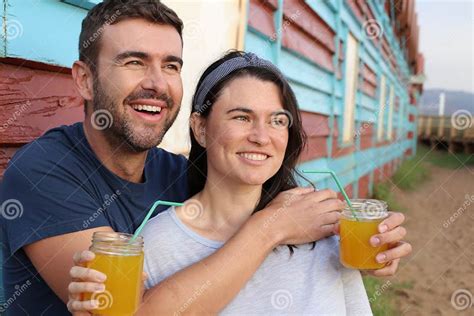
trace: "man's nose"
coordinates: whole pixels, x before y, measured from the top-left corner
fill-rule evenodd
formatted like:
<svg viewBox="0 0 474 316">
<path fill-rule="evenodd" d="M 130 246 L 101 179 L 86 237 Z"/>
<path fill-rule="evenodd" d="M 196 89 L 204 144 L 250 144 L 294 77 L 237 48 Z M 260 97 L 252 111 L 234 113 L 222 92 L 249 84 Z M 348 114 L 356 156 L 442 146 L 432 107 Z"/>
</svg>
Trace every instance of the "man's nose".
<svg viewBox="0 0 474 316">
<path fill-rule="evenodd" d="M 167 82 L 165 76 L 160 66 L 154 66 L 148 68 L 144 78 L 141 85 L 143 89 L 148 90 L 153 90 L 157 93 L 161 94 L 162 93 L 167 93 Z"/>
</svg>

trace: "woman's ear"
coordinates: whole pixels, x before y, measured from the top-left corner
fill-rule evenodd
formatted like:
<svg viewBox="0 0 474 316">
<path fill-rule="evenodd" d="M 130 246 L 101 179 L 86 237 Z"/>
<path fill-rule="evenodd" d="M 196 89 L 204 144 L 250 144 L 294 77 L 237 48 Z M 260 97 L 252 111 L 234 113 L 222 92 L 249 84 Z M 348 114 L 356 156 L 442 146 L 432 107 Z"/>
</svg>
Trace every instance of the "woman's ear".
<svg viewBox="0 0 474 316">
<path fill-rule="evenodd" d="M 191 114 L 190 120 L 190 124 L 194 137 L 200 145 L 204 148 L 206 148 L 206 119 L 201 115 L 197 112 L 195 112 Z"/>
</svg>

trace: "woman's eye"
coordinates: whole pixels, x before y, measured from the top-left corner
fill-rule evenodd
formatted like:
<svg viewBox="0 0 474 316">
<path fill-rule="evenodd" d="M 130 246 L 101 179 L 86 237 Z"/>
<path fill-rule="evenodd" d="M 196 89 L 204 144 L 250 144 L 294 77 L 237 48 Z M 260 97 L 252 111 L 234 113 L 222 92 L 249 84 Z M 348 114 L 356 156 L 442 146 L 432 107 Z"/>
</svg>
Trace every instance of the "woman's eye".
<svg viewBox="0 0 474 316">
<path fill-rule="evenodd" d="M 285 128 L 289 127 L 290 122 L 289 118 L 285 115 L 283 114 L 279 114 L 281 115 L 277 115 L 271 118 L 271 125 L 277 128 Z"/>
</svg>

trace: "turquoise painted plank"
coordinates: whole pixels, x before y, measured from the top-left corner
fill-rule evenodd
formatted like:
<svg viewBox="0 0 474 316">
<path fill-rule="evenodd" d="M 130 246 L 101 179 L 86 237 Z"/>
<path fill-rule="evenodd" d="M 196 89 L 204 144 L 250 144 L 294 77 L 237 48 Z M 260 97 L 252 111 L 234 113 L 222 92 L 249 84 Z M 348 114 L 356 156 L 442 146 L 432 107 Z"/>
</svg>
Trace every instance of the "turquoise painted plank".
<svg viewBox="0 0 474 316">
<path fill-rule="evenodd" d="M 16 35 L 7 39 L 7 56 L 12 57 L 25 59 L 67 67 L 71 67 L 72 63 L 78 58 L 78 41 L 82 20 L 88 11 L 70 4 L 51 0 L 35 1 L 17 1 L 9 1 L 9 5 L 7 8 L 7 19 L 8 23 L 16 23 L 17 31 Z"/>
<path fill-rule="evenodd" d="M 412 145 L 409 139 L 383 147 L 375 147 L 360 151 L 341 157 L 330 159 L 326 158 L 322 158 L 306 162 L 299 164 L 297 169 L 301 171 L 305 169 L 322 170 L 331 169 L 337 174 L 340 179 L 343 186 L 346 186 L 358 180 L 360 177 L 370 173 L 374 170 L 402 155 L 404 151 Z M 330 181 L 330 176 L 326 175 L 305 174 L 305 177 L 314 182 L 319 183 L 326 184 L 329 189 L 337 190 L 337 186 Z"/>
<path fill-rule="evenodd" d="M 6 49 L 6 42 L 5 44 L 6 38 L 6 27 L 3 27 L 4 25 L 2 20 L 2 27 L 0 30 L 0 57 L 4 57 L 6 56 L 6 52 L 5 47 Z M 3 2 L 0 6 L 0 15 L 1 17 L 5 16 Z M 4 2 L 6 0 L 2 1 Z"/>
<path fill-rule="evenodd" d="M 360 103 L 358 105 L 363 108 L 368 110 L 375 111 L 377 110 L 378 104 L 377 100 L 367 94 L 361 93 Z"/>
<path fill-rule="evenodd" d="M 342 98 L 344 89 L 343 85 L 343 81 L 341 80 L 337 80 L 336 78 L 335 87 L 335 96 L 339 98 Z"/>
<path fill-rule="evenodd" d="M 371 51 L 371 47 L 373 47 L 373 45 L 371 41 L 364 40 L 362 43 L 363 43 L 365 49 L 359 53 L 361 59 L 374 71 L 377 67 L 377 63 L 378 61 L 376 57 L 377 55 L 375 51 Z"/>
<path fill-rule="evenodd" d="M 330 26 L 332 30 L 336 30 L 336 22 L 337 22 L 335 14 L 336 5 L 334 0 L 330 1 L 332 3 L 326 2 L 328 1 L 314 0 L 306 0 L 306 2 L 310 8 L 311 8 Z"/>
<path fill-rule="evenodd" d="M 63 2 L 70 4 L 89 10 L 94 6 L 102 1 L 100 0 L 60 0 Z"/>
<path fill-rule="evenodd" d="M 285 75 L 293 81 L 300 83 L 316 90 L 330 94 L 332 93 L 331 80 L 331 73 L 304 59 L 300 58 L 291 52 L 283 48 L 280 58 L 280 68 Z"/>
<path fill-rule="evenodd" d="M 341 18 L 350 31 L 359 42 L 363 40 L 362 36 L 363 36 L 362 32 L 362 28 L 359 22 L 354 14 L 350 8 L 346 5 L 343 5 L 341 9 Z"/>
<path fill-rule="evenodd" d="M 328 163 L 328 167 L 333 170 L 337 170 L 339 172 L 346 172 L 352 170 L 356 166 L 356 162 L 355 158 L 353 154 L 349 154 L 338 158 L 329 160 Z"/>
<path fill-rule="evenodd" d="M 374 111 L 361 108 L 363 109 L 358 109 L 355 114 L 355 120 L 358 122 L 370 122 L 374 123 L 377 121 L 378 117 L 377 113 Z"/>
<path fill-rule="evenodd" d="M 272 45 L 273 50 L 274 62 L 279 68 L 280 63 L 280 59 L 282 44 L 282 33 L 283 27 L 282 29 L 283 17 L 283 0 L 278 0 L 277 9 L 273 16 L 275 31 L 276 29 L 276 40 L 273 46 Z"/>
<path fill-rule="evenodd" d="M 257 31 L 250 27 L 249 28 L 246 34 L 245 45 L 245 51 L 252 52 L 263 58 L 268 60 L 274 62 L 274 58 L 273 54 L 272 43 L 266 38 Z"/>
<path fill-rule="evenodd" d="M 329 94 L 323 93 L 309 88 L 297 82 L 290 80 L 289 81 L 292 88 L 295 93 L 297 100 L 301 110 L 317 113 L 320 113 L 325 115 L 329 115 L 330 111 L 331 103 L 331 98 Z"/>
</svg>

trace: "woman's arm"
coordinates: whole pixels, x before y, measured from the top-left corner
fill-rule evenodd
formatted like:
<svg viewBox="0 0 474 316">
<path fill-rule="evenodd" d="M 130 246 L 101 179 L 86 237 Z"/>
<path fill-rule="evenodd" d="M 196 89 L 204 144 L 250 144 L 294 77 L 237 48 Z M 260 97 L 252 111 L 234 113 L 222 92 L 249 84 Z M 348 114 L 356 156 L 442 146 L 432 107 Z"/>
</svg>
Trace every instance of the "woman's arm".
<svg viewBox="0 0 474 316">
<path fill-rule="evenodd" d="M 215 314 L 225 307 L 238 293 L 252 276 L 268 255 L 278 243 L 260 233 L 258 228 L 262 224 L 257 220 L 249 220 L 234 237 L 233 237 L 217 251 L 208 257 L 174 274 L 146 292 L 141 307 L 136 315 L 172 314 L 176 313 Z M 163 304 L 163 302 L 170 302 L 170 304 Z"/>
<path fill-rule="evenodd" d="M 178 312 L 195 313 L 216 313 L 223 309 L 239 292 L 244 285 L 249 280 L 271 251 L 279 244 L 300 244 L 320 239 L 333 234 L 335 224 L 339 218 L 338 210 L 344 208 L 344 203 L 336 199 L 336 193 L 329 190 L 315 192 L 311 189 L 305 188 L 297 188 L 282 193 L 265 209 L 253 215 L 225 245 L 208 257 L 176 273 L 146 292 L 143 303 L 136 315 L 166 314 Z M 78 276 L 72 275 L 73 278 L 79 278 L 81 282 L 72 282 L 70 286 L 70 293 L 75 294 L 79 292 L 80 284 L 89 281 L 79 276 L 79 269 L 75 269 Z M 84 304 L 70 302 L 69 306 L 78 307 L 70 311 L 80 311 Z"/>
</svg>

